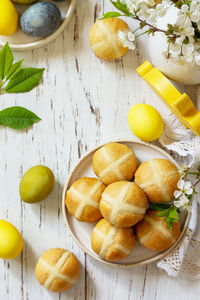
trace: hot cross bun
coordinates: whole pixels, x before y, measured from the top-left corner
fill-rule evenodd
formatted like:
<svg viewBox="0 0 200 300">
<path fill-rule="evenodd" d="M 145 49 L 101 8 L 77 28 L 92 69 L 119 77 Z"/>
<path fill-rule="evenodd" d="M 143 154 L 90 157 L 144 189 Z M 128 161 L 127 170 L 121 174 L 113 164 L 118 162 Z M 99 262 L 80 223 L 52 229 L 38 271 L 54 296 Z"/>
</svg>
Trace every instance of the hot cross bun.
<svg viewBox="0 0 200 300">
<path fill-rule="evenodd" d="M 119 228 L 112 225 L 104 219 L 103 219 L 98 222 L 93 230 L 91 235 L 91 239 L 92 249 L 102 258 L 109 261 L 114 261 L 121 260 L 130 254 L 134 247 L 135 243 L 135 236 L 132 228 Z"/>
<path fill-rule="evenodd" d="M 99 204 L 103 191 L 107 187 L 96 178 L 84 177 L 74 182 L 66 194 L 66 206 L 70 214 L 72 215 L 80 221 L 91 222 L 98 220 L 103 217 L 102 216 L 99 208 Z"/>
<path fill-rule="evenodd" d="M 95 153 L 93 157 L 93 169 L 95 173 L 101 180 L 101 181 L 107 185 L 117 181 L 126 180 L 131 180 L 134 174 L 137 167 L 137 162 L 136 157 L 132 149 L 130 149 L 127 145 L 119 143 L 109 143 L 98 149 Z"/>
<path fill-rule="evenodd" d="M 44 252 L 41 256 L 36 265 L 35 271 L 35 275 L 39 283 L 47 289 L 53 292 L 61 292 L 70 289 L 77 281 L 79 277 L 80 268 L 79 267 L 79 263 L 74 254 L 66 250 L 58 248 L 52 248 L 54 249 L 49 249 Z"/>
<path fill-rule="evenodd" d="M 147 199 L 145 193 L 137 185 L 132 182 L 124 181 L 119 181 L 109 185 L 102 194 L 102 198 L 100 202 L 100 209 L 103 216 L 107 221 L 116 226 L 121 227 L 129 227 L 134 225 L 138 222 L 143 219 L 147 208 Z"/>
<path fill-rule="evenodd" d="M 143 189 L 147 195 L 150 202 L 155 202 L 159 203 L 166 202 L 171 202 L 174 198 L 174 192 L 177 188 L 177 184 L 180 178 L 178 171 L 176 166 L 169 161 L 165 159 L 152 159 L 154 160 L 143 162 L 135 172 L 135 183 Z"/>
<path fill-rule="evenodd" d="M 136 233 L 139 240 L 142 245 L 151 250 L 153 250 L 162 251 L 167 249 L 172 246 L 179 236 L 180 234 L 180 223 L 178 222 L 174 222 L 172 226 L 172 230 L 171 233 L 169 229 L 167 226 L 165 217 L 159 217 L 155 215 L 159 213 L 157 211 L 149 210 L 148 211 L 143 220 L 136 225 Z"/>
</svg>

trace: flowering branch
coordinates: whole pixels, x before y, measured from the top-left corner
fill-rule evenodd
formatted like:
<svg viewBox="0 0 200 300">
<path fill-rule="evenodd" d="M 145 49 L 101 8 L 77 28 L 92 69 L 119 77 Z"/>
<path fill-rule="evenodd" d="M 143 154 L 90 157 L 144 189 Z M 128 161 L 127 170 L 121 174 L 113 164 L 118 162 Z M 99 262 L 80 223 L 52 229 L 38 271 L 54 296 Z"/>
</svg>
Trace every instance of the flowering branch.
<svg viewBox="0 0 200 300">
<path fill-rule="evenodd" d="M 165 30 L 160 29 L 147 22 L 144 20 L 143 20 L 138 16 L 137 15 L 136 11 L 135 14 L 132 18 L 138 21 L 142 24 L 142 27 L 139 28 L 141 29 L 146 26 L 147 26 L 151 29 L 152 33 L 159 32 L 161 32 L 167 34 L 167 31 Z M 173 37 L 175 38 L 180 37 L 174 34 L 172 34 L 171 36 L 173 39 Z"/>
<path fill-rule="evenodd" d="M 188 62 L 194 62 L 198 65 L 200 65 L 200 1 L 196 0 L 115 0 L 117 1 L 110 0 L 111 2 L 121 13 L 117 12 L 106 12 L 101 19 L 123 16 L 136 20 L 140 23 L 139 29 L 143 30 L 144 26 L 149 28 L 142 34 L 153 34 L 157 32 L 164 34 L 167 37 L 168 47 L 167 51 L 163 53 L 167 58 L 184 60 Z M 172 6 L 177 12 L 177 21 L 173 24 L 167 24 L 167 29 L 165 30 L 157 27 L 157 23 L 158 19 L 164 16 Z M 140 34 L 136 36 L 123 32 L 118 35 L 125 47 L 129 47 L 131 49 L 135 49 L 135 40 Z"/>
</svg>

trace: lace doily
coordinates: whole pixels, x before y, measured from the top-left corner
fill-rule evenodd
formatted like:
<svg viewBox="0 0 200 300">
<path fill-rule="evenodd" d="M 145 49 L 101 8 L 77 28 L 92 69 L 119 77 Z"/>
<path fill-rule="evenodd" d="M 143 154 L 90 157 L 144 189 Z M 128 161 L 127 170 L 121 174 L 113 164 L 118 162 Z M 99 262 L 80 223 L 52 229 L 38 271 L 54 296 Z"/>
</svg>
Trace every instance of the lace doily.
<svg viewBox="0 0 200 300">
<path fill-rule="evenodd" d="M 200 279 L 200 210 L 197 206 L 197 198 L 194 198 L 192 206 L 192 212 L 188 228 L 183 238 L 177 247 L 173 252 L 157 263 L 158 267 L 166 271 L 168 275 L 174 277 L 179 275 L 192 280 Z M 186 129 L 169 110 L 168 111 L 164 105 L 158 109 L 161 113 L 165 123 L 165 128 L 163 133 L 159 140 L 161 144 L 169 150 L 171 150 L 178 154 L 179 161 L 185 161 L 188 165 L 192 167 L 200 163 L 200 137 L 194 135 L 191 131 Z M 200 108 L 200 87 L 197 92 L 198 108 Z"/>
</svg>

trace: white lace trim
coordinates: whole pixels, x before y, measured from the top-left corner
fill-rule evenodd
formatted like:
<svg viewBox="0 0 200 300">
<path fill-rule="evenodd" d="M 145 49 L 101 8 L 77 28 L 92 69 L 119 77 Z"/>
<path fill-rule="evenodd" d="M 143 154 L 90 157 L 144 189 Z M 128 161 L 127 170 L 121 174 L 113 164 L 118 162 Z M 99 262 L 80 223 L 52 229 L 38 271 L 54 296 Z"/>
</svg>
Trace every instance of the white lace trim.
<svg viewBox="0 0 200 300">
<path fill-rule="evenodd" d="M 192 237 L 193 233 L 190 229 L 187 229 L 186 233 L 184 237 L 184 238 L 179 245 L 172 253 L 168 255 L 162 260 L 157 263 L 157 266 L 167 272 L 169 276 L 173 276 L 174 277 L 178 275 L 182 270 L 184 265 L 183 261 L 190 242 Z"/>
<path fill-rule="evenodd" d="M 192 280 L 200 279 L 200 211 L 197 207 L 197 200 L 196 197 L 193 201 L 192 212 L 188 228 L 183 239 L 180 242 L 177 248 L 169 255 L 168 255 L 162 260 L 157 263 L 157 266 L 167 272 L 169 276 L 175 277 L 179 275 Z M 161 104 L 159 108 L 158 108 L 164 120 L 165 124 L 164 132 L 163 133 L 159 140 L 161 144 L 169 150 L 175 151 L 174 152 L 173 156 L 181 162 L 186 162 L 190 166 L 200 163 L 200 137 L 194 135 L 191 131 L 186 129 L 166 107 L 165 105 Z M 200 87 L 197 94 L 198 102 L 198 108 L 200 108 Z M 196 226 L 197 221 L 199 222 L 198 226 Z M 197 216 L 199 216 L 198 221 Z"/>
</svg>

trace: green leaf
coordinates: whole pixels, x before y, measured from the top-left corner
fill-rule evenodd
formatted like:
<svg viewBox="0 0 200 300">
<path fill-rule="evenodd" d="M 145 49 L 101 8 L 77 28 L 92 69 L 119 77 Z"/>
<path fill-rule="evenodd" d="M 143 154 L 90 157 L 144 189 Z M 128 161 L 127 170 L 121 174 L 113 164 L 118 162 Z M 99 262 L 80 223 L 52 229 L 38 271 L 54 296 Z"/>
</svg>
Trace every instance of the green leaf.
<svg viewBox="0 0 200 300">
<path fill-rule="evenodd" d="M 179 220 L 177 209 L 174 205 L 172 207 L 172 204 L 168 203 L 151 203 L 150 206 L 150 208 L 159 212 L 156 215 L 156 216 L 161 217 L 165 217 L 166 222 L 167 226 L 168 227 L 171 232 L 172 230 L 172 226 L 174 222 L 178 222 Z"/>
<path fill-rule="evenodd" d="M 179 221 L 178 212 L 177 214 L 177 209 L 178 208 L 174 207 L 172 208 L 171 208 L 167 217 L 166 216 L 166 221 L 167 227 L 168 227 L 170 231 L 172 231 L 172 227 L 174 222 L 178 222 Z"/>
<path fill-rule="evenodd" d="M 29 127 L 35 123 L 36 122 L 40 121 L 41 119 L 32 112 L 22 107 L 18 106 L 13 106 L 0 111 L 0 124 L 14 129 L 25 129 Z"/>
<path fill-rule="evenodd" d="M 156 211 L 162 211 L 170 208 L 171 206 L 171 204 L 169 203 L 150 203 L 150 208 Z"/>
<path fill-rule="evenodd" d="M 10 68 L 13 62 L 14 58 L 11 51 L 9 46 L 7 42 L 6 45 L 1 49 L 0 54 L 0 79 L 3 80 L 6 76 L 6 75 Z"/>
<path fill-rule="evenodd" d="M 111 0 L 110 0 L 111 2 L 115 7 L 126 15 L 129 16 L 130 14 L 129 9 L 128 11 L 127 5 L 119 0 L 118 0 L 115 2 Z"/>
<path fill-rule="evenodd" d="M 165 210 L 160 211 L 157 215 L 156 213 L 156 216 L 161 217 L 168 216 L 169 210 L 170 209 L 167 209 Z"/>
<path fill-rule="evenodd" d="M 176 221 L 177 223 L 179 219 L 177 211 L 177 209 L 178 208 L 174 207 L 170 209 L 169 214 L 170 218 L 174 220 L 174 223 Z"/>
<path fill-rule="evenodd" d="M 6 92 L 9 93 L 18 93 L 27 92 L 31 90 L 38 84 L 43 73 L 44 72 L 44 68 L 40 69 L 36 68 L 25 68 L 23 69 L 22 69 L 11 79 L 5 89 Z"/>
<path fill-rule="evenodd" d="M 117 17 L 122 16 L 122 14 L 118 12 L 110 11 L 112 12 L 108 12 L 103 15 L 99 20 L 101 20 L 109 18 L 113 18 Z"/>
<path fill-rule="evenodd" d="M 11 79 L 12 78 L 21 70 L 21 66 L 23 61 L 23 59 L 21 60 L 18 62 L 17 62 L 11 66 L 11 67 L 7 74 L 6 79 L 7 80 Z"/>
<path fill-rule="evenodd" d="M 172 227 L 173 223 L 171 217 L 170 219 L 169 214 L 166 218 L 166 223 L 168 228 L 172 233 Z"/>
</svg>

